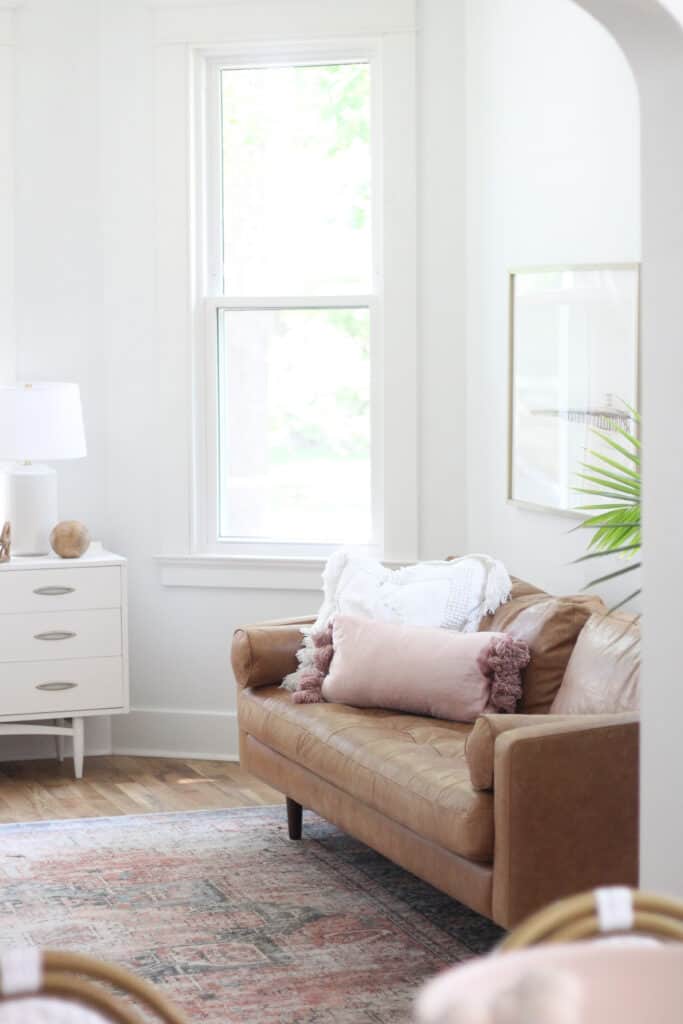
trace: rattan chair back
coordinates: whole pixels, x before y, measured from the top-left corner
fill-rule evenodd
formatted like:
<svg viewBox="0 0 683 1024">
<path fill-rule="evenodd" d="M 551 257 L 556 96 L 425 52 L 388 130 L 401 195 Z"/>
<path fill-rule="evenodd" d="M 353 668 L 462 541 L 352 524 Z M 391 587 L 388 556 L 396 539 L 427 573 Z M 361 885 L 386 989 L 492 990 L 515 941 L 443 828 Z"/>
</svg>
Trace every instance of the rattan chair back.
<svg viewBox="0 0 683 1024">
<path fill-rule="evenodd" d="M 575 942 L 616 933 L 646 935 L 670 941 L 683 942 L 683 903 L 668 897 L 623 887 L 594 890 L 558 901 L 532 915 L 510 932 L 497 949 L 502 952 L 521 949 L 542 944 Z"/>
<path fill-rule="evenodd" d="M 0 1007 L 9 1000 L 43 997 L 79 1004 L 99 1014 L 104 1020 L 122 1024 L 143 1024 L 142 1018 L 129 999 L 125 1000 L 111 991 L 112 987 L 127 995 L 147 1011 L 151 1010 L 163 1024 L 189 1024 L 183 1014 L 151 984 L 122 968 L 82 954 L 47 950 L 29 950 L 16 950 L 0 958 Z"/>
</svg>

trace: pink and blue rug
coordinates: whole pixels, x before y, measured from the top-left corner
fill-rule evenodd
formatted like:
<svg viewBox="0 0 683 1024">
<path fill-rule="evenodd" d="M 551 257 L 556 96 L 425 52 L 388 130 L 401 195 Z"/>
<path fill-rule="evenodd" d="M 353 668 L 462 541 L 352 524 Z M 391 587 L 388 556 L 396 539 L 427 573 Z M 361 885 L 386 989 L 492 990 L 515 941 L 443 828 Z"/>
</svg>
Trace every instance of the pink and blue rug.
<svg viewBox="0 0 683 1024">
<path fill-rule="evenodd" d="M 398 1024 L 409 1021 L 414 993 L 421 983 L 444 967 L 489 950 L 502 934 L 496 927 L 315 816 L 305 814 L 303 842 L 289 841 L 282 806 L 0 826 L 0 943 L 2 950 L 21 945 L 78 950 L 118 963 L 154 982 L 184 1009 L 191 1022 L 206 1024 Z"/>
</svg>

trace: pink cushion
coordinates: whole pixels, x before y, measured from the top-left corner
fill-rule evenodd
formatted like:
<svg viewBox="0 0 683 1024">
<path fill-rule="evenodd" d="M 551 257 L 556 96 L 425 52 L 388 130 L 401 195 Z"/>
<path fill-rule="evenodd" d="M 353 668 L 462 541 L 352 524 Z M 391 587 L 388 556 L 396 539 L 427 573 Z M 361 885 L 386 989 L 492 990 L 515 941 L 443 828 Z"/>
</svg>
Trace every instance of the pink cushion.
<svg viewBox="0 0 683 1024">
<path fill-rule="evenodd" d="M 456 721 L 471 722 L 486 710 L 513 711 L 521 694 L 521 670 L 529 661 L 528 645 L 501 633 L 460 633 L 443 629 L 400 625 L 346 615 L 336 615 L 333 625 L 333 655 L 329 672 L 321 687 L 324 700 L 361 707 L 382 707 Z"/>
<path fill-rule="evenodd" d="M 536 946 L 516 952 L 486 956 L 443 972 L 428 983 L 418 995 L 415 1017 L 418 1024 L 439 1024 L 456 1019 L 461 1024 L 478 1024 L 495 1020 L 525 1024 L 532 1022 L 594 1024 L 680 1024 L 683 1001 L 683 946 L 674 943 L 657 948 L 617 943 L 587 942 L 565 945 Z M 530 999 L 534 988 L 538 994 L 533 1003 Z M 538 1002 L 538 996 L 543 997 L 544 1006 Z"/>
</svg>

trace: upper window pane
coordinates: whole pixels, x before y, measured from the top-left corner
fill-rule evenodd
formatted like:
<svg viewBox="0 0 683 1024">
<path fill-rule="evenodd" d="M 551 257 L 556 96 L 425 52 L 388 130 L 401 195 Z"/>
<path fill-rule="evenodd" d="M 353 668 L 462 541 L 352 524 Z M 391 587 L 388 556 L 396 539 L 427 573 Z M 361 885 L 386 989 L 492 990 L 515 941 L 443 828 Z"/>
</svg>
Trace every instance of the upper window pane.
<svg viewBox="0 0 683 1024">
<path fill-rule="evenodd" d="M 222 175 L 224 292 L 234 296 L 366 294 L 371 290 L 372 268 L 370 108 L 370 66 L 366 63 L 231 69 L 221 71 L 223 168 Z"/>
</svg>

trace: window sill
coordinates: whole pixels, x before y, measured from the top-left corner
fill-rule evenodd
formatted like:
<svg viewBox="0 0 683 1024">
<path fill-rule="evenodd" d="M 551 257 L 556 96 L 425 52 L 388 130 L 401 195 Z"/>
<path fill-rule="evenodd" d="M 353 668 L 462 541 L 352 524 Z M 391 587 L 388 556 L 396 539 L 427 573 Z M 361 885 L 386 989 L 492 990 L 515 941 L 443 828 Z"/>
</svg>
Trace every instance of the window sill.
<svg viewBox="0 0 683 1024">
<path fill-rule="evenodd" d="M 322 588 L 322 573 L 326 560 L 322 558 L 274 556 L 234 556 L 202 554 L 198 555 L 154 556 L 160 570 L 161 584 L 166 587 L 314 591 L 320 592 Z"/>
</svg>

